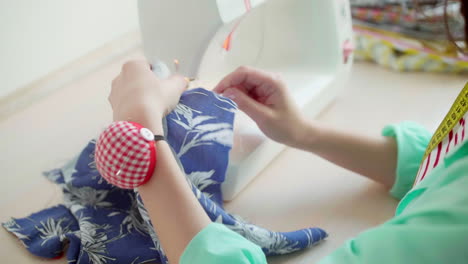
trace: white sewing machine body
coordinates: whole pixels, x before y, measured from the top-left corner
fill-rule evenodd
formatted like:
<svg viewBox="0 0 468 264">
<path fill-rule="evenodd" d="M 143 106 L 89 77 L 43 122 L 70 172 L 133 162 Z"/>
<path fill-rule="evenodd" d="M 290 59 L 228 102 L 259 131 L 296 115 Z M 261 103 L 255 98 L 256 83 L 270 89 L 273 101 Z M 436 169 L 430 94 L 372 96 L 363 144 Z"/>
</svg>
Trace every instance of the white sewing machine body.
<svg viewBox="0 0 468 264">
<path fill-rule="evenodd" d="M 266 70 L 280 73 L 283 77 L 300 107 L 310 118 L 314 117 L 336 96 L 346 80 L 351 68 L 352 56 L 349 57 L 349 45 L 352 40 L 352 27 L 348 0 L 169 0 L 139 0 L 140 21 L 145 53 L 149 60 L 159 59 L 170 65 L 174 59 L 180 60 L 180 72 L 188 76 L 203 80 L 206 88 L 211 88 L 226 75 L 242 65 L 248 65 Z M 235 123 L 234 144 L 231 153 L 226 180 L 222 187 L 224 199 L 231 200 L 268 165 L 284 147 L 266 138 L 251 119 L 242 113 L 237 113 Z M 233 31 L 229 49 L 226 49 L 226 39 Z"/>
</svg>

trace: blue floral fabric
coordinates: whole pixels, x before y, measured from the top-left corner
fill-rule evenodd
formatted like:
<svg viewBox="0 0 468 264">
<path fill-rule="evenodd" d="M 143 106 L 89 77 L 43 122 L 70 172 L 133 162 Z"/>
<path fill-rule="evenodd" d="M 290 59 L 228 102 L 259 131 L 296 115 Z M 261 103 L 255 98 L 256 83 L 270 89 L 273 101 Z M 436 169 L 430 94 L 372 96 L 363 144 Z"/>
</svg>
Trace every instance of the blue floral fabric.
<svg viewBox="0 0 468 264">
<path fill-rule="evenodd" d="M 45 176 L 62 188 L 64 195 L 64 204 L 49 208 L 20 219 L 12 219 L 2 225 L 19 239 L 33 255 L 48 258 L 55 258 L 61 256 L 66 248 L 67 263 L 91 263 L 95 264 L 114 263 L 138 264 L 149 263 L 168 263 L 167 259 L 157 237 L 151 222 L 137 191 L 119 189 L 107 183 L 95 168 L 94 157 L 95 141 L 93 139 L 76 158 L 67 163 L 64 167 L 47 172 Z M 167 139 L 194 193 L 212 221 L 221 223 L 261 247 L 266 255 L 286 254 L 309 247 L 323 240 L 327 235 L 325 231 L 319 228 L 309 228 L 292 232 L 273 232 L 250 223 L 225 211 L 222 204 L 221 184 L 224 180 L 232 143 L 233 125 L 236 106 L 231 100 L 219 96 L 209 91 L 200 88 L 185 92 L 175 110 L 166 117 L 165 126 Z"/>
</svg>

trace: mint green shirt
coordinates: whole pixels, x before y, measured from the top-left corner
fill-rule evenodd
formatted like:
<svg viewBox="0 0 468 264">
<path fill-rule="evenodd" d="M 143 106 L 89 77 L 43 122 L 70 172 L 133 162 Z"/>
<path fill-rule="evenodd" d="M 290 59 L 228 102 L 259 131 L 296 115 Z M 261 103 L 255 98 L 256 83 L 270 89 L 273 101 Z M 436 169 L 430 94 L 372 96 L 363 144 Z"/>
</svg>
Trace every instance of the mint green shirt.
<svg viewBox="0 0 468 264">
<path fill-rule="evenodd" d="M 412 189 L 413 183 L 420 165 L 422 157 L 431 137 L 430 133 L 419 125 L 409 122 L 405 122 L 398 125 L 391 125 L 383 128 L 383 136 L 396 138 L 398 148 L 398 160 L 395 183 L 390 192 L 392 196 L 401 200 L 398 206 L 394 217 L 380 226 L 370 229 L 351 239 L 318 264 L 365 264 L 369 263 L 386 264 L 394 263 L 403 264 L 409 263 L 414 264 L 468 264 L 468 141 L 460 144 L 447 155 L 437 167 L 420 183 Z M 237 234 L 218 224 L 211 224 L 199 233 L 188 245 L 181 259 L 180 264 L 206 264 L 223 263 L 228 264 L 267 263 L 261 249 Z"/>
</svg>

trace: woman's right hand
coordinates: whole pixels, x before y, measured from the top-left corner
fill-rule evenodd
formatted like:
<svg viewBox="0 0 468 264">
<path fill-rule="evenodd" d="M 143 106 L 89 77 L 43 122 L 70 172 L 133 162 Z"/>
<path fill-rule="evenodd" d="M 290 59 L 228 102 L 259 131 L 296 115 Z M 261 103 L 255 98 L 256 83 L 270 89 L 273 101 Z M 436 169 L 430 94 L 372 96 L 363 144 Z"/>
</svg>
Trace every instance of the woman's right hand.
<svg viewBox="0 0 468 264">
<path fill-rule="evenodd" d="M 265 135 L 278 142 L 295 147 L 300 143 L 305 122 L 305 118 L 293 100 L 291 95 L 286 85 L 281 79 L 279 75 L 270 73 L 249 67 L 242 66 L 232 73 L 227 76 L 215 87 L 214 91 L 231 99 L 237 103 L 238 107 L 254 120 Z"/>
</svg>

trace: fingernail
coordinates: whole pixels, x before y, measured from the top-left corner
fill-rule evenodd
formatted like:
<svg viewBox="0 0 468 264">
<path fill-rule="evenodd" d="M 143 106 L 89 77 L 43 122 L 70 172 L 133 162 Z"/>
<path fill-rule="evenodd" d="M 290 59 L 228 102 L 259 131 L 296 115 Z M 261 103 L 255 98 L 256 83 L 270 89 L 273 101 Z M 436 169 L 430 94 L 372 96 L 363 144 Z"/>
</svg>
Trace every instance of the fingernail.
<svg viewBox="0 0 468 264">
<path fill-rule="evenodd" d="M 224 96 L 233 100 L 234 99 L 236 98 L 234 92 L 230 89 L 226 90 L 223 94 L 223 96 Z"/>
</svg>

